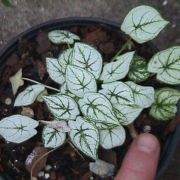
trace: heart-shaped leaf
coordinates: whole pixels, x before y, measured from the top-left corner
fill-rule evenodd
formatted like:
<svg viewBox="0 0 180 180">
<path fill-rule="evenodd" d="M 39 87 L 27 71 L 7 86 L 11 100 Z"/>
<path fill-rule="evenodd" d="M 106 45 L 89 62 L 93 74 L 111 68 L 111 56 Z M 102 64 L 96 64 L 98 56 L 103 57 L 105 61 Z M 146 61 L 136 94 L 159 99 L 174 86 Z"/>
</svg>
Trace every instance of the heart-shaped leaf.
<svg viewBox="0 0 180 180">
<path fill-rule="evenodd" d="M 73 52 L 73 60 L 72 62 L 73 64 L 82 68 L 84 68 L 90 72 L 94 75 L 96 79 L 98 79 L 100 75 L 102 67 L 102 57 L 100 53 L 94 48 L 86 44 L 82 43 L 75 43 L 74 49 Z"/>
<path fill-rule="evenodd" d="M 80 40 L 80 38 L 75 34 L 68 31 L 62 30 L 54 30 L 48 33 L 48 37 L 51 42 L 55 44 L 73 44 L 75 40 Z"/>
<path fill-rule="evenodd" d="M 112 104 L 120 103 L 121 104 L 132 104 L 133 102 L 133 94 L 130 88 L 125 83 L 121 82 L 117 82 L 119 81 L 110 83 L 104 84 L 102 84 L 102 88 L 104 88 L 100 90 L 99 93 L 103 94 L 110 100 Z"/>
<path fill-rule="evenodd" d="M 100 130 L 100 145 L 105 149 L 109 149 L 122 145 L 124 143 L 126 135 L 125 132 L 124 128 L 121 126 L 114 126 L 116 127 L 108 128 L 105 130 Z"/>
<path fill-rule="evenodd" d="M 103 71 L 100 77 L 100 80 L 103 80 L 105 82 L 111 82 L 122 79 L 126 76 L 129 70 L 130 64 L 132 60 L 134 55 L 134 50 L 133 52 L 129 52 L 117 57 L 115 60 L 115 62 L 111 62 L 104 65 Z"/>
<path fill-rule="evenodd" d="M 67 66 L 66 75 L 66 79 L 67 87 L 71 93 L 72 93 L 79 97 L 83 97 L 85 93 L 90 92 L 95 92 L 97 91 L 97 87 L 95 78 L 94 77 L 91 73 L 86 70 L 76 66 L 69 65 Z"/>
<path fill-rule="evenodd" d="M 155 119 L 164 121 L 172 119 L 174 117 L 175 117 L 177 110 L 177 104 L 180 98 L 180 91 L 175 89 L 169 88 L 164 88 L 157 90 L 155 93 L 155 101 L 150 110 L 150 115 L 154 117 Z"/>
<path fill-rule="evenodd" d="M 31 104 L 34 103 L 34 102 L 40 93 L 45 90 L 45 87 L 44 86 L 40 84 L 35 84 L 37 85 L 33 85 L 29 86 L 17 96 L 14 104 L 15 108 L 17 106 L 26 106 Z"/>
<path fill-rule="evenodd" d="M 56 129 L 46 126 L 45 126 L 42 133 L 43 143 L 44 141 L 44 146 L 47 148 L 55 148 L 61 146 L 64 142 L 66 138 L 66 134 L 63 132 L 59 131 Z"/>
<path fill-rule="evenodd" d="M 95 126 L 94 126 L 88 122 L 83 119 L 84 118 L 80 117 L 81 116 L 77 117 L 76 121 L 69 121 L 68 123 L 71 129 L 69 135 L 73 144 L 80 150 L 88 156 L 94 159 L 97 159 L 97 152 L 99 144 L 99 133 Z"/>
<path fill-rule="evenodd" d="M 38 126 L 39 122 L 26 116 L 18 115 L 13 115 L 8 117 L 7 117 L 1 120 L 0 123 L 0 135 L 8 141 L 11 142 L 16 143 L 20 143 L 25 141 L 29 139 L 38 133 L 37 132 L 35 129 Z"/>
<path fill-rule="evenodd" d="M 176 84 L 180 84 L 180 46 L 175 46 L 162 51 L 155 54 L 149 62 L 148 67 L 148 71 L 153 73 L 157 73 L 157 79 L 165 83 L 174 85 Z"/>
<path fill-rule="evenodd" d="M 137 7 L 132 9 L 127 15 L 124 20 L 121 26 L 121 30 L 132 37 L 135 41 L 139 43 L 143 43 L 148 41 L 154 39 L 159 33 L 169 22 L 163 19 L 157 10 L 149 6 L 143 5 Z"/>
<path fill-rule="evenodd" d="M 69 119 L 72 120 L 76 119 L 76 116 L 79 115 L 79 110 L 77 105 L 75 101 L 70 97 L 66 95 L 59 94 L 55 94 L 57 95 L 45 96 L 43 98 L 44 100 L 48 107 L 48 108 L 53 115 L 58 119 L 69 120 Z"/>
<path fill-rule="evenodd" d="M 79 105 L 82 112 L 85 117 L 87 117 L 93 121 L 95 121 L 97 127 L 101 127 L 101 121 L 102 123 L 103 124 L 110 124 L 119 125 L 119 123 L 113 112 L 111 103 L 110 102 L 105 96 L 99 93 L 86 93 L 83 98 L 79 100 Z"/>
<path fill-rule="evenodd" d="M 131 88 L 131 89 L 133 93 L 134 103 L 134 104 L 139 106 L 141 108 L 146 108 L 151 106 L 154 101 L 154 88 L 149 86 L 141 86 L 131 81 L 129 81 L 125 83 Z"/>
<path fill-rule="evenodd" d="M 133 59 L 132 63 L 130 67 L 129 73 L 128 74 L 128 78 L 134 82 L 138 83 L 146 80 L 149 78 L 150 74 L 147 69 L 147 64 L 146 60 L 142 57 L 138 56 L 135 56 Z"/>
</svg>

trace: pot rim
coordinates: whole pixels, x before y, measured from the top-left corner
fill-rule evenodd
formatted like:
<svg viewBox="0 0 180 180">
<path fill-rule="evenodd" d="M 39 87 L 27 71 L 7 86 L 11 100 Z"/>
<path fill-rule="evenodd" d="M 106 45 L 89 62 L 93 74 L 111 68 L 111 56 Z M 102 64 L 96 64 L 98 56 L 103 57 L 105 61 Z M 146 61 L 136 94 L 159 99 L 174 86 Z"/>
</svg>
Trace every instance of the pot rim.
<svg viewBox="0 0 180 180">
<path fill-rule="evenodd" d="M 120 24 L 116 22 L 109 20 L 101 18 L 95 17 L 68 17 L 64 18 L 52 20 L 51 20 L 35 25 L 19 34 L 16 36 L 10 39 L 2 49 L 0 49 L 0 65 L 2 65 L 5 59 L 14 51 L 16 46 L 17 46 L 19 40 L 22 38 L 30 39 L 32 37 L 40 31 L 53 29 L 56 27 L 60 27 L 61 29 L 71 27 L 69 26 L 86 25 L 94 25 L 109 26 L 114 29 L 116 30 L 120 30 Z M 163 174 L 167 168 L 170 162 L 173 157 L 175 151 L 180 139 L 180 123 L 176 128 L 176 130 L 168 136 L 164 145 L 164 148 L 162 149 L 159 166 L 156 178 L 159 179 Z M 157 49 L 155 45 L 154 44 L 150 42 L 149 45 L 156 49 Z"/>
</svg>

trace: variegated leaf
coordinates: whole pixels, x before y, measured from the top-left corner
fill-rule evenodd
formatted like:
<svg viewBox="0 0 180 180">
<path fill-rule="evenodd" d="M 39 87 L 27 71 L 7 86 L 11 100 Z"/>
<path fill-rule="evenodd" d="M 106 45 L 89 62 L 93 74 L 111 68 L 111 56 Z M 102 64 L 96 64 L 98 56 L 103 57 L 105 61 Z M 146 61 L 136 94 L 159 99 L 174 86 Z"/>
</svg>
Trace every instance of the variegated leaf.
<svg viewBox="0 0 180 180">
<path fill-rule="evenodd" d="M 155 93 L 155 101 L 150 110 L 150 115 L 154 117 L 155 119 L 165 121 L 170 120 L 174 117 L 175 117 L 177 110 L 177 104 L 180 98 L 180 91 L 175 89 L 169 88 L 164 88 L 157 90 Z"/>
<path fill-rule="evenodd" d="M 93 74 L 96 79 L 98 79 L 100 75 L 102 67 L 102 57 L 100 53 L 94 48 L 86 44 L 82 43 L 75 43 L 74 49 L 73 52 L 73 60 L 72 62 L 73 64 L 82 68 L 84 68 Z"/>
<path fill-rule="evenodd" d="M 97 152 L 99 144 L 99 133 L 95 126 L 94 126 L 90 123 L 86 121 L 81 117 L 79 117 L 81 116 L 77 117 L 76 121 L 69 121 L 68 123 L 71 129 L 69 135 L 73 144 L 80 150 L 85 154 L 90 157 L 94 159 L 97 159 Z"/>
<path fill-rule="evenodd" d="M 131 81 L 129 81 L 125 83 L 131 88 L 131 89 L 133 93 L 134 103 L 134 104 L 139 106 L 141 108 L 147 108 L 151 106 L 154 101 L 154 88 L 150 86 L 141 86 Z"/>
<path fill-rule="evenodd" d="M 67 84 L 65 82 L 62 86 L 61 84 L 60 90 L 62 94 L 65 94 L 73 98 L 76 96 L 70 92 L 67 87 Z"/>
<path fill-rule="evenodd" d="M 122 55 L 118 56 L 115 60 L 115 62 L 111 62 L 104 65 L 103 71 L 100 77 L 100 80 L 103 80 L 105 82 L 111 82 L 122 79 L 127 75 L 129 70 L 130 64 L 132 60 L 134 55 L 134 51 L 132 52 L 128 52 Z"/>
<path fill-rule="evenodd" d="M 96 123 L 96 126 L 101 128 L 101 123 L 107 125 L 105 124 L 110 124 L 119 125 L 119 123 L 113 112 L 111 103 L 110 102 L 105 96 L 99 93 L 86 93 L 83 98 L 79 100 L 79 104 L 81 111 L 85 117 L 87 117 Z"/>
<path fill-rule="evenodd" d="M 35 120 L 30 118 L 30 117 L 19 115 L 13 115 L 8 117 L 7 117 L 1 120 L 0 123 L 0 135 L 8 141 L 10 142 L 17 143 L 21 143 L 29 139 L 38 133 L 37 132 L 35 129 L 38 125 L 39 124 L 38 121 Z"/>
<path fill-rule="evenodd" d="M 73 44 L 75 40 L 80 40 L 80 38 L 75 34 L 65 30 L 54 30 L 48 33 L 48 37 L 51 42 L 55 44 Z"/>
<path fill-rule="evenodd" d="M 76 119 L 76 116 L 79 115 L 79 110 L 77 105 L 73 98 L 69 97 L 70 96 L 59 94 L 55 94 L 57 95 L 45 96 L 43 98 L 44 100 L 48 107 L 48 108 L 53 115 L 58 119 L 68 120 L 72 120 Z"/>
<path fill-rule="evenodd" d="M 153 56 L 148 65 L 148 71 L 157 74 L 157 79 L 165 83 L 174 85 L 176 84 L 180 84 L 180 46 L 175 46 L 159 52 Z"/>
<path fill-rule="evenodd" d="M 100 145 L 105 149 L 109 149 L 122 145 L 124 143 L 125 139 L 126 136 L 125 131 L 123 127 L 119 125 L 120 126 L 111 127 L 113 128 L 108 128 L 105 130 L 100 130 Z"/>
<path fill-rule="evenodd" d="M 64 142 L 66 138 L 66 134 L 63 132 L 59 131 L 56 129 L 46 126 L 45 126 L 42 133 L 43 143 L 44 141 L 44 146 L 47 148 L 55 148 L 61 146 Z"/>
<path fill-rule="evenodd" d="M 67 87 L 71 93 L 72 93 L 79 97 L 83 97 L 85 93 L 90 92 L 95 92 L 97 91 L 97 87 L 95 78 L 94 77 L 91 73 L 84 69 L 76 66 L 69 65 L 67 66 L 66 75 L 66 81 Z"/>
<path fill-rule="evenodd" d="M 169 22 L 163 19 L 157 10 L 149 6 L 143 5 L 137 7 L 132 9 L 127 15 L 124 20 L 121 26 L 121 30 L 133 38 L 136 42 L 141 43 L 142 43 L 146 42 L 155 38 L 159 33 Z"/>
<path fill-rule="evenodd" d="M 15 100 L 14 106 L 16 107 L 17 106 L 26 106 L 31 104 L 34 103 L 34 102 L 40 93 L 45 90 L 45 87 L 44 86 L 40 84 L 35 84 L 37 85 L 33 85 L 29 86 L 23 91 L 19 94 L 18 95 Z"/>
</svg>

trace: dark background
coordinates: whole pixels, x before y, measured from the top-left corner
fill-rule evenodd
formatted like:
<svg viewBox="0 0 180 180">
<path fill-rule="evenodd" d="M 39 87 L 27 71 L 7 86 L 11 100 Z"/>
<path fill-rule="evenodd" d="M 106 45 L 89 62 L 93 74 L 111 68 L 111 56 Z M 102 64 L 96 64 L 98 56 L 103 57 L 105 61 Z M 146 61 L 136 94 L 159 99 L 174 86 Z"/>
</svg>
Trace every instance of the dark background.
<svg viewBox="0 0 180 180">
<path fill-rule="evenodd" d="M 126 14 L 134 7 L 142 4 L 154 6 L 162 15 L 165 19 L 170 21 L 170 23 L 160 34 L 157 38 L 153 41 L 159 49 L 164 49 L 174 45 L 180 45 L 180 0 L 13 0 L 14 8 L 8 8 L 4 6 L 0 3 L 0 48 L 4 46 L 10 39 L 18 34 L 23 31 L 36 24 L 52 19 L 56 19 L 65 17 L 80 16 L 84 16 L 89 17 L 91 16 L 104 18 L 121 23 Z M 180 180 L 180 144 L 172 161 L 161 180 Z"/>
</svg>

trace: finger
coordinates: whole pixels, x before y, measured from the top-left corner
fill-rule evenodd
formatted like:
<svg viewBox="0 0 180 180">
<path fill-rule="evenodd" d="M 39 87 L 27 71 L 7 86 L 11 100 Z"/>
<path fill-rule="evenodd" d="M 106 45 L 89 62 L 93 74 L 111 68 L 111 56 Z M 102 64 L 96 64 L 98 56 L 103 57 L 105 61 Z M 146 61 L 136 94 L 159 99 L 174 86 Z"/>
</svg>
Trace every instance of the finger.
<svg viewBox="0 0 180 180">
<path fill-rule="evenodd" d="M 154 180 L 156 173 L 156 169 L 157 169 L 160 151 L 160 146 L 158 141 L 156 137 L 150 134 L 146 133 L 138 136 L 133 142 L 128 152 L 123 161 L 122 166 L 115 178 L 115 180 Z"/>
</svg>

